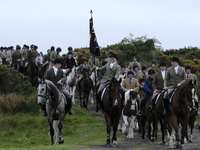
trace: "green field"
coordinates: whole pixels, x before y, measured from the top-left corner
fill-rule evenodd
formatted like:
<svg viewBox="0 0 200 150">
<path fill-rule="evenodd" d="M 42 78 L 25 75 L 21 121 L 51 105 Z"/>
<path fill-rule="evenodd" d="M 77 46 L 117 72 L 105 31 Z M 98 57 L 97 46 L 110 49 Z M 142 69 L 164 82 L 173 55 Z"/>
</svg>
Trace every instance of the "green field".
<svg viewBox="0 0 200 150">
<path fill-rule="evenodd" d="M 75 113 L 76 114 L 71 116 L 67 115 L 64 121 L 62 132 L 65 136 L 64 137 L 64 144 L 60 145 L 51 146 L 50 138 L 49 133 L 49 127 L 47 121 L 47 117 L 42 116 L 41 110 L 35 113 L 18 113 L 14 115 L 8 114 L 10 113 L 5 114 L 1 113 L 0 116 L 0 149 L 59 149 L 74 149 L 85 148 L 90 146 L 101 145 L 105 144 L 106 140 L 106 127 L 103 122 L 103 118 L 98 118 L 93 116 L 85 110 L 80 108 L 76 106 L 72 106 Z"/>
</svg>

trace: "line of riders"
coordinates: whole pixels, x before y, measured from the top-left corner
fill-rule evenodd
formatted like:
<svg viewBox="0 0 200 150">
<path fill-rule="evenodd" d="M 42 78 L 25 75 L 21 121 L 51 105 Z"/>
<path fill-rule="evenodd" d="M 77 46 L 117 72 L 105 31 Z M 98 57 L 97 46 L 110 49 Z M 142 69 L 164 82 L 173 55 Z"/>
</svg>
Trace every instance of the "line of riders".
<svg viewBox="0 0 200 150">
<path fill-rule="evenodd" d="M 77 84 L 80 90 L 80 83 L 83 77 L 84 71 L 87 71 L 91 74 L 95 69 L 97 72 L 98 78 L 102 79 L 97 83 L 97 100 L 96 111 L 103 109 L 102 106 L 101 95 L 104 88 L 108 85 L 113 78 L 119 80 L 120 76 L 123 76 L 123 81 L 121 85 L 123 90 L 121 95 L 122 95 L 123 106 L 125 105 L 124 96 L 125 92 L 131 89 L 137 93 L 141 90 L 145 91 L 145 95 L 140 101 L 140 107 L 137 115 L 141 115 L 141 111 L 145 106 L 146 101 L 149 99 L 151 100 L 148 108 L 151 112 L 154 107 L 156 98 L 161 92 L 163 89 L 166 90 L 163 97 L 164 101 L 164 114 L 169 113 L 170 96 L 171 96 L 175 88 L 180 86 L 187 80 L 191 80 L 194 82 L 196 79 L 196 90 L 198 87 L 198 81 L 196 75 L 191 73 L 192 67 L 186 64 L 185 69 L 179 66 L 179 58 L 175 57 L 171 58 L 171 63 L 166 72 L 166 64 L 161 61 L 159 65 L 160 69 L 156 68 L 157 62 L 152 60 L 151 67 L 147 69 L 146 67 L 137 62 L 137 57 L 133 55 L 133 61 L 128 64 L 128 69 L 123 62 L 117 63 L 118 58 L 116 54 L 112 52 L 109 52 L 109 57 L 104 60 L 101 67 L 98 59 L 91 55 L 89 60 L 85 58 L 83 60 L 83 64 L 80 65 L 77 71 L 79 75 L 78 84 Z M 61 61 L 61 57 L 59 53 L 61 52 L 61 47 L 56 49 L 52 46 L 50 50 L 48 50 L 46 55 L 44 55 L 44 61 L 49 63 L 49 69 L 45 72 L 44 78 L 52 81 L 65 96 L 66 98 L 66 104 L 69 103 L 66 107 L 66 112 L 69 112 L 70 115 L 73 114 L 71 98 L 69 92 L 64 88 L 63 83 L 65 83 L 67 79 L 67 75 L 71 70 L 75 66 L 77 66 L 78 55 L 73 51 L 72 46 L 68 47 L 68 52 L 63 62 Z M 34 45 L 31 45 L 31 49 L 29 51 L 29 46 L 25 45 L 21 48 L 18 44 L 15 51 L 12 46 L 8 48 L 1 47 L 0 55 L 2 59 L 5 59 L 8 64 L 12 64 L 12 58 L 16 58 L 18 62 L 22 62 L 25 75 L 25 70 L 29 58 L 44 54 L 37 52 L 38 47 Z M 195 105 L 196 107 L 192 109 L 199 115 L 198 102 L 198 98 L 195 94 Z M 46 116 L 45 103 L 42 107 L 43 111 L 43 116 Z M 67 71 L 66 75 L 61 69 L 61 67 Z"/>
</svg>

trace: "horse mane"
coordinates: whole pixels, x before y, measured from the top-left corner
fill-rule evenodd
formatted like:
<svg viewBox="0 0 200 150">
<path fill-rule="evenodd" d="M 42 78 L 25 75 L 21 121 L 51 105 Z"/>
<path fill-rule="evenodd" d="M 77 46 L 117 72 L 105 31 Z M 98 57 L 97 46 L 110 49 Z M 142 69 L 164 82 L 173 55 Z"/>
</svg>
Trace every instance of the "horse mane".
<svg viewBox="0 0 200 150">
<path fill-rule="evenodd" d="M 47 88 L 48 86 L 49 90 L 53 92 L 54 94 L 59 93 L 59 92 L 58 88 L 54 85 L 54 83 L 49 80 L 45 79 L 46 84 L 47 82 Z"/>
<path fill-rule="evenodd" d="M 181 96 L 184 96 L 186 93 L 184 91 L 185 90 L 187 86 L 189 83 L 189 81 L 185 81 L 179 88 L 178 86 L 178 91 Z M 184 92 L 180 93 L 182 91 Z"/>
</svg>

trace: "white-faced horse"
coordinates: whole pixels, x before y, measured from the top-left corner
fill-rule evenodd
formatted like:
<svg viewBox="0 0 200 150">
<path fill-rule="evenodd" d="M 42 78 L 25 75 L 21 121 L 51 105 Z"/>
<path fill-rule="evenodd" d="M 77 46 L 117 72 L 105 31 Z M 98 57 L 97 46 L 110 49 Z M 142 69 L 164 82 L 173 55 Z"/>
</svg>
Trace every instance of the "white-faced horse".
<svg viewBox="0 0 200 150">
<path fill-rule="evenodd" d="M 59 144 L 63 143 L 64 141 L 61 135 L 61 131 L 63 122 L 66 114 L 65 111 L 65 98 L 64 96 L 51 81 L 42 79 L 43 80 L 37 79 L 39 80 L 38 93 L 38 104 L 40 104 L 41 105 L 46 103 L 46 108 L 48 119 L 49 124 L 50 128 L 51 142 L 52 145 L 58 144 L 57 143 L 59 137 Z M 56 139 L 55 144 L 53 138 L 55 133 L 56 135 Z M 55 132 L 54 127 L 58 127 L 56 131 Z"/>
<path fill-rule="evenodd" d="M 134 138 L 134 135 L 133 128 L 136 127 L 136 123 L 135 122 L 137 114 L 138 106 L 137 99 L 137 95 L 138 93 L 133 91 L 132 89 L 126 92 L 125 93 L 125 101 L 126 105 L 124 107 L 122 111 L 122 115 L 123 121 L 124 122 L 121 131 L 122 129 L 122 134 L 125 134 L 127 131 L 127 127 L 129 127 L 129 129 L 128 133 L 127 138 Z"/>
<path fill-rule="evenodd" d="M 72 71 L 68 74 L 66 84 L 66 88 L 69 92 L 72 98 L 72 101 L 74 105 L 75 103 L 75 98 L 74 100 L 75 94 L 76 86 L 78 78 L 77 69 L 79 68 L 75 66 L 70 70 Z M 67 70 L 63 69 L 63 72 L 66 73 L 66 71 Z"/>
</svg>

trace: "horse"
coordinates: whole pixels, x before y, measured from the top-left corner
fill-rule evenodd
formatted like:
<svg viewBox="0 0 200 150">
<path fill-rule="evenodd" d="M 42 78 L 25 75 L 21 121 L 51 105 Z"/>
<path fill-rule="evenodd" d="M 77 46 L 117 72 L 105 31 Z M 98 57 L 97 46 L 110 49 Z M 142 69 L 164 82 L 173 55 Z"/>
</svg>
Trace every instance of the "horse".
<svg viewBox="0 0 200 150">
<path fill-rule="evenodd" d="M 145 104 L 145 108 L 142 111 L 141 118 L 140 118 L 141 123 L 140 126 L 141 124 L 142 139 L 145 139 L 145 125 L 147 120 L 148 126 L 148 133 L 147 137 L 153 142 L 156 140 L 157 142 L 157 120 L 156 116 L 152 113 L 151 114 L 147 108 L 150 104 L 150 99 L 148 99 Z M 153 123 L 153 131 L 151 135 L 151 132 L 151 123 Z"/>
<path fill-rule="evenodd" d="M 117 130 L 119 122 L 120 116 L 121 118 L 122 111 L 122 107 L 121 102 L 122 104 L 121 98 L 121 94 L 120 96 L 121 91 L 121 87 L 120 82 L 121 84 L 121 77 L 118 82 L 114 77 L 106 89 L 105 88 L 102 96 L 103 102 L 103 108 L 104 116 L 106 121 L 107 129 L 107 141 L 105 147 L 110 147 L 110 137 L 111 127 L 113 127 L 113 132 L 112 143 L 115 145 L 117 145 L 117 139 L 116 134 L 117 136 Z"/>
<path fill-rule="evenodd" d="M 65 110 L 65 98 L 64 96 L 51 81 L 47 80 L 44 80 L 44 77 L 42 80 L 38 79 L 39 84 L 38 89 L 38 104 L 40 105 L 45 103 L 46 101 L 46 108 L 49 126 L 50 126 L 51 144 L 52 145 L 58 144 L 57 143 L 59 137 L 59 144 L 64 143 L 64 141 L 61 135 L 62 124 L 63 124 L 66 113 Z M 55 133 L 56 137 L 56 139 L 55 144 L 53 138 Z M 54 130 L 55 127 L 58 127 L 57 130 Z"/>
<path fill-rule="evenodd" d="M 29 57 L 29 61 L 28 59 L 29 63 L 26 70 L 26 75 L 28 76 L 29 80 L 33 87 L 34 86 L 35 86 L 36 81 L 37 83 L 37 79 L 38 69 L 35 63 L 35 57 L 31 57 L 30 59 Z"/>
<path fill-rule="evenodd" d="M 2 64 L 5 65 L 10 65 L 10 64 L 7 60 L 6 62 L 6 58 L 2 58 Z"/>
<path fill-rule="evenodd" d="M 69 92 L 72 98 L 72 101 L 74 105 L 75 103 L 75 99 L 74 99 L 76 87 L 77 82 L 78 78 L 77 69 L 79 67 L 74 66 L 71 70 L 67 77 L 66 86 L 66 88 Z M 64 69 L 62 69 L 65 74 L 66 72 L 66 70 Z"/>
<path fill-rule="evenodd" d="M 172 138 L 172 127 L 174 128 L 176 135 L 176 139 L 177 143 L 176 147 L 180 147 L 181 150 L 184 149 L 185 149 L 184 142 L 184 138 L 186 135 L 187 124 L 189 119 L 190 114 L 193 109 L 195 106 L 195 92 L 196 92 L 195 88 L 196 80 L 193 85 L 192 80 L 184 82 L 180 87 L 175 88 L 175 90 L 172 95 L 170 101 L 171 101 L 169 107 L 170 113 L 166 114 L 166 120 L 168 127 L 168 131 L 170 136 L 169 145 L 170 148 L 174 148 L 174 144 Z M 181 134 L 181 139 L 180 141 L 178 131 L 179 127 L 179 123 L 180 124 L 182 125 Z"/>
<path fill-rule="evenodd" d="M 17 61 L 16 57 L 14 57 L 12 58 L 12 62 L 11 66 L 16 70 L 17 70 L 18 73 L 23 73 L 23 67 L 20 62 L 21 61 Z"/>
<path fill-rule="evenodd" d="M 43 59 L 43 57 L 39 55 L 35 58 L 35 63 L 38 68 L 38 70 L 39 74 L 43 74 L 42 73 Z"/>
<path fill-rule="evenodd" d="M 133 91 L 134 90 L 130 90 L 125 93 L 125 100 L 126 104 L 123 109 L 122 112 L 122 117 L 124 122 L 121 131 L 122 129 L 122 134 L 126 134 L 125 133 L 127 130 L 127 126 L 129 126 L 129 128 L 128 135 L 125 137 L 130 138 L 134 138 L 134 134 L 133 129 L 136 125 L 135 122 L 137 114 L 138 109 L 138 105 L 137 96 L 138 93 Z M 128 120 L 130 120 L 129 124 L 128 121 Z"/>
<path fill-rule="evenodd" d="M 90 92 L 92 88 L 92 83 L 93 85 L 92 81 L 89 76 L 89 72 L 88 71 L 84 71 L 83 76 L 83 78 L 80 84 L 79 96 L 80 98 L 80 107 L 86 108 L 87 110 L 88 99 Z M 82 97 L 81 97 L 83 94 L 83 105 L 81 101 Z"/>
<path fill-rule="evenodd" d="M 154 116 L 155 114 L 156 116 L 159 121 L 161 126 L 162 138 L 162 145 L 165 146 L 167 145 L 165 140 L 166 130 L 167 127 L 166 126 L 165 116 L 163 112 L 164 108 L 163 96 L 165 91 L 164 89 L 156 98 L 155 103 L 155 108 L 154 106 L 152 113 L 153 111 Z M 169 127 L 170 129 L 171 131 L 171 127 Z"/>
</svg>

